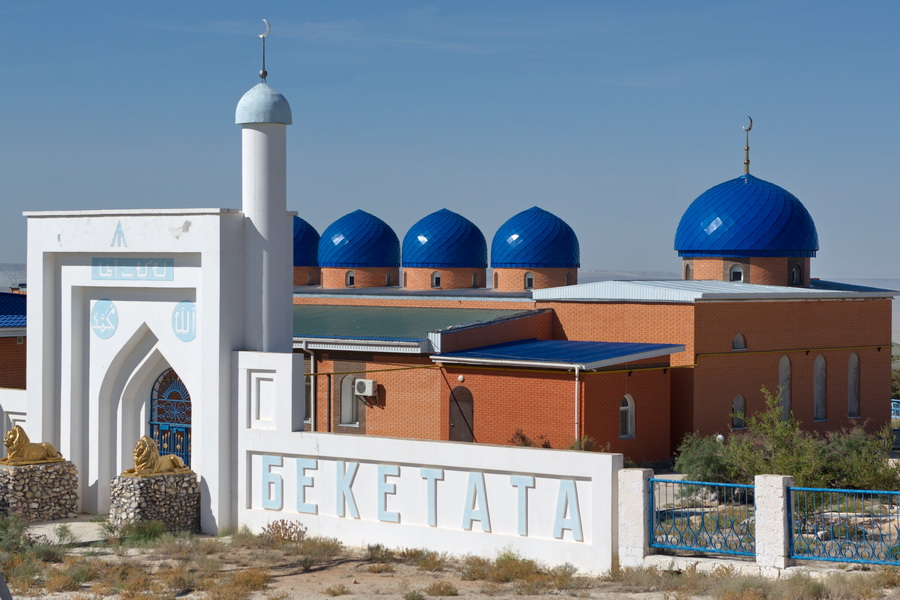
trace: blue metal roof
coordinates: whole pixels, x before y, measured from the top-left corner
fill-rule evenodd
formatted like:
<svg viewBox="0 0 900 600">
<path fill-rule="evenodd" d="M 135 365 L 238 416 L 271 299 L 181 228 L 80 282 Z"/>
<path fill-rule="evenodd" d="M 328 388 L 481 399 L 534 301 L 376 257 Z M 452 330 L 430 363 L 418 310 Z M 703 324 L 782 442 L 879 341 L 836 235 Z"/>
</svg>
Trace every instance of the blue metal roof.
<svg viewBox="0 0 900 600">
<path fill-rule="evenodd" d="M 384 221 L 362 210 L 357 210 L 339 219 L 330 225 L 321 236 L 318 252 L 319 267 L 363 268 L 368 267 L 400 267 L 400 244 L 397 235 Z"/>
<path fill-rule="evenodd" d="M 235 120 L 236 124 L 265 123 L 292 124 L 292 113 L 289 103 L 283 95 L 266 83 L 258 83 L 244 94 L 236 107 Z"/>
<path fill-rule="evenodd" d="M 307 222 L 298 216 L 293 216 L 293 266 L 297 266 L 314 267 L 319 265 L 317 260 L 320 237 L 317 231 Z"/>
<path fill-rule="evenodd" d="M 779 186 L 747 174 L 716 186 L 706 191 L 691 204 L 681 218 L 675 237 L 675 248 L 682 257 L 744 257 L 793 256 L 808 257 L 815 256 L 819 247 L 817 233 L 813 220 L 801 202 L 792 194 Z"/>
<path fill-rule="evenodd" d="M 402 248 L 402 267 L 421 268 L 443 267 L 448 268 L 487 268 L 487 246 L 485 238 L 479 228 L 463 216 L 446 209 L 442 209 L 421 219 L 411 227 L 404 238 Z"/>
<path fill-rule="evenodd" d="M 580 250 L 578 240 L 572 228 L 560 218 L 547 211 L 535 206 L 512 217 L 499 228 L 493 238 L 491 250 L 491 266 L 495 268 L 567 268 L 580 266 Z"/>
<path fill-rule="evenodd" d="M 26 327 L 26 312 L 27 296 L 23 294 L 5 293 L 0 293 L 0 327 L 7 328 L 21 328 Z"/>
<path fill-rule="evenodd" d="M 669 344 L 627 343 L 529 339 L 493 345 L 472 349 L 435 355 L 431 357 L 433 361 L 443 363 L 517 365 L 568 368 L 595 369 L 684 351 L 684 345 Z"/>
</svg>

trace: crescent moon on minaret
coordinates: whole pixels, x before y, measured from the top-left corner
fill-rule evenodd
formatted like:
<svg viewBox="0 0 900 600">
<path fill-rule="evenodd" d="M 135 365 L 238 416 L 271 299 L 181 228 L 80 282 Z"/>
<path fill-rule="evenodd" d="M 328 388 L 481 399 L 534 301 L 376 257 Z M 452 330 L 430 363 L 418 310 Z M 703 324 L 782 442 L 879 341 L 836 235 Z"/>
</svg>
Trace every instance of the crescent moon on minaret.
<svg viewBox="0 0 900 600">
<path fill-rule="evenodd" d="M 752 119 L 749 115 L 748 117 L 749 121 L 749 125 L 745 127 L 742 127 L 742 128 L 745 132 L 749 132 L 752 129 L 753 123 Z"/>
<path fill-rule="evenodd" d="M 271 28 L 269 23 L 266 18 L 261 20 L 265 23 L 265 32 L 262 34 L 258 34 L 260 38 L 264 39 L 270 34 Z"/>
</svg>

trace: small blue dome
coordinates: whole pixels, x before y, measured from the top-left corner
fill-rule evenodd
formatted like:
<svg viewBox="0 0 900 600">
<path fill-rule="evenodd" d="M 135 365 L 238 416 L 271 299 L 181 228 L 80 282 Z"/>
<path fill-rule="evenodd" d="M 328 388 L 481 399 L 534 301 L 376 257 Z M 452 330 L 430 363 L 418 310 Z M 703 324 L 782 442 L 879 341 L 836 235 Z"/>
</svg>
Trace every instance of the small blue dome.
<svg viewBox="0 0 900 600">
<path fill-rule="evenodd" d="M 403 241 L 402 250 L 402 267 L 421 268 L 487 268 L 487 247 L 484 235 L 471 221 L 456 213 L 444 208 L 421 219 L 410 228 Z"/>
<path fill-rule="evenodd" d="M 538 207 L 533 207 L 510 218 L 498 229 L 492 241 L 491 254 L 491 265 L 495 268 L 571 268 L 580 266 L 580 249 L 578 240 L 572 228 L 560 218 Z"/>
<path fill-rule="evenodd" d="M 320 237 L 316 230 L 307 222 L 298 216 L 293 216 L 293 266 L 298 267 L 314 267 L 319 265 L 317 260 Z"/>
<path fill-rule="evenodd" d="M 819 248 L 817 233 L 813 220 L 803 204 L 791 193 L 774 184 L 747 174 L 711 188 L 694 200 L 681 218 L 675 237 L 675 248 L 681 257 L 813 257 Z"/>
<path fill-rule="evenodd" d="M 245 93 L 240 100 L 236 108 L 235 119 L 236 124 L 265 123 L 292 124 L 292 114 L 290 105 L 284 96 L 266 83 L 259 83 Z"/>
<path fill-rule="evenodd" d="M 318 261 L 320 267 L 345 267 L 354 268 L 377 267 L 400 267 L 400 247 L 399 240 L 394 231 L 382 220 L 362 210 L 357 210 L 333 222 L 323 233 L 319 242 Z"/>
</svg>

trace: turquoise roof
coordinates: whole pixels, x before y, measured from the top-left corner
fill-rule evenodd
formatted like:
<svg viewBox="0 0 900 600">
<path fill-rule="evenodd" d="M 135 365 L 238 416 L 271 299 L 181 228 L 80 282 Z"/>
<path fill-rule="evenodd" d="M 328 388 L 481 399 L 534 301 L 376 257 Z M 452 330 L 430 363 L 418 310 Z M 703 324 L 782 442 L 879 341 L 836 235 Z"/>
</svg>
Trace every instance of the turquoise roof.
<svg viewBox="0 0 900 600">
<path fill-rule="evenodd" d="M 400 267 L 400 243 L 395 233 L 384 221 L 362 210 L 357 210 L 339 219 L 330 225 L 322 235 L 319 243 L 318 258 L 319 267 L 355 268 L 378 267 Z"/>
<path fill-rule="evenodd" d="M 292 113 L 289 103 L 283 95 L 266 83 L 261 82 L 246 92 L 240 100 L 236 108 L 235 119 L 236 124 L 267 123 L 292 124 Z"/>
<path fill-rule="evenodd" d="M 808 211 L 796 197 L 785 189 L 748 174 L 712 187 L 694 200 L 681 218 L 675 237 L 675 248 L 682 257 L 814 257 L 819 246 L 815 225 Z"/>
<path fill-rule="evenodd" d="M 419 268 L 487 268 L 487 247 L 485 237 L 478 227 L 461 215 L 446 209 L 442 209 L 424 217 L 411 227 L 404 238 L 402 248 L 402 267 Z"/>
<path fill-rule="evenodd" d="M 578 240 L 572 228 L 560 218 L 547 211 L 535 206 L 512 217 L 499 228 L 493 239 L 491 249 L 491 266 L 495 268 L 571 268 L 580 266 L 580 249 Z"/>
</svg>

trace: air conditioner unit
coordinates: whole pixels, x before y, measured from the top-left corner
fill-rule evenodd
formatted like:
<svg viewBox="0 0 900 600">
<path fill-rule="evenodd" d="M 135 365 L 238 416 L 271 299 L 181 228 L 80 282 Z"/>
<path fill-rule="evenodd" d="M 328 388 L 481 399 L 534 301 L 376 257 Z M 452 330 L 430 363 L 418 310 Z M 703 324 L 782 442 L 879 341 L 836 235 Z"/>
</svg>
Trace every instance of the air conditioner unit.
<svg viewBox="0 0 900 600">
<path fill-rule="evenodd" d="M 367 379 L 357 379 L 355 382 L 355 394 L 359 396 L 375 396 L 377 393 L 377 384 L 375 380 Z"/>
</svg>

